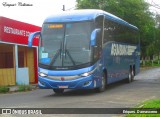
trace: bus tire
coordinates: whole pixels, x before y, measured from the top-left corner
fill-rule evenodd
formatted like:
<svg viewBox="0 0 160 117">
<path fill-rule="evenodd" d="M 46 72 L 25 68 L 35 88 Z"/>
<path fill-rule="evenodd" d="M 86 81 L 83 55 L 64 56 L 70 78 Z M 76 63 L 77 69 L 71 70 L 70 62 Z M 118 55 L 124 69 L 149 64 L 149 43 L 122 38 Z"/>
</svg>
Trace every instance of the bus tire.
<svg viewBox="0 0 160 117">
<path fill-rule="evenodd" d="M 64 89 L 53 89 L 53 91 L 57 94 L 62 94 L 64 91 Z"/>
<path fill-rule="evenodd" d="M 134 69 L 132 69 L 131 76 L 131 80 L 133 83 L 134 79 L 135 73 Z"/>
<path fill-rule="evenodd" d="M 131 83 L 134 79 L 134 73 L 132 69 L 130 69 L 129 72 L 127 80 L 128 83 Z"/>
<path fill-rule="evenodd" d="M 104 92 L 106 88 L 106 77 L 105 73 L 103 73 L 101 83 L 102 85 L 94 90 L 96 90 L 96 92 Z"/>
</svg>

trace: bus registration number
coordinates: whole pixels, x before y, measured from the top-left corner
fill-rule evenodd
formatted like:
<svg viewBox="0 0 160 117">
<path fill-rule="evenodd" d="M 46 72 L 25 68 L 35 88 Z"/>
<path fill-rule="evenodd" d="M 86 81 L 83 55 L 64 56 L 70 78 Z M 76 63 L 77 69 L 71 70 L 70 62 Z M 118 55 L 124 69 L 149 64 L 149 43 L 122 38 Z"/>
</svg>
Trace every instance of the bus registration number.
<svg viewBox="0 0 160 117">
<path fill-rule="evenodd" d="M 60 88 L 68 88 L 68 86 L 57 86 Z"/>
</svg>

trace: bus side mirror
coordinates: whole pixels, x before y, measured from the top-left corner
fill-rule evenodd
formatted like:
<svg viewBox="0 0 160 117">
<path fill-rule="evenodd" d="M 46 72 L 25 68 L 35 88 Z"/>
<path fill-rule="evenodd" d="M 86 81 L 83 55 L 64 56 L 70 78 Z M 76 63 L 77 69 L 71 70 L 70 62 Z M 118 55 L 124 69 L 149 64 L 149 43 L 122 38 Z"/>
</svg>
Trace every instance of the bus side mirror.
<svg viewBox="0 0 160 117">
<path fill-rule="evenodd" d="M 28 38 L 28 47 L 32 47 L 33 40 L 36 36 L 40 35 L 40 31 L 32 33 L 31 33 Z"/>
<path fill-rule="evenodd" d="M 100 29 L 94 29 L 91 34 L 91 46 L 96 46 L 96 41 L 98 37 L 99 32 L 100 34 Z"/>
</svg>

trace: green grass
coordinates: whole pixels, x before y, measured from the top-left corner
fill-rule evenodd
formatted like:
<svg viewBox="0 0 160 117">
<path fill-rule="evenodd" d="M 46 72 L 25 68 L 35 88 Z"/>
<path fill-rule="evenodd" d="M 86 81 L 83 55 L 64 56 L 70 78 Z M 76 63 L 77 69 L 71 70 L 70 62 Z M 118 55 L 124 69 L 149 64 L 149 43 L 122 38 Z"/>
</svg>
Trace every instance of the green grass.
<svg viewBox="0 0 160 117">
<path fill-rule="evenodd" d="M 30 91 L 31 89 L 30 85 L 18 85 L 17 84 L 18 88 L 15 92 L 18 92 L 16 91 L 21 92 L 26 91 Z M 9 86 L 0 86 L 0 93 L 5 93 L 9 92 Z"/>
<path fill-rule="evenodd" d="M 158 60 L 154 61 L 153 60 L 153 64 L 152 61 L 146 61 L 144 66 L 142 62 L 141 65 L 141 67 L 160 67 L 160 64 L 158 64 Z M 159 59 L 159 61 L 160 61 L 160 60 Z"/>
<path fill-rule="evenodd" d="M 18 91 L 27 91 L 31 90 L 30 86 L 28 85 L 18 85 Z"/>
<path fill-rule="evenodd" d="M 160 108 L 160 99 L 157 99 L 153 100 L 146 101 L 141 105 L 139 105 L 139 107 L 142 106 L 141 108 Z"/>
<path fill-rule="evenodd" d="M 141 104 L 140 104 L 136 107 L 134 108 L 141 108 L 139 109 L 143 108 L 141 109 L 146 108 L 160 108 L 160 99 L 156 99 L 152 100 L 146 101 Z M 160 117 L 160 114 L 130 114 L 128 115 L 126 116 L 128 117 Z"/>
<path fill-rule="evenodd" d="M 9 88 L 6 86 L 0 86 L 0 93 L 5 93 L 9 92 Z"/>
</svg>

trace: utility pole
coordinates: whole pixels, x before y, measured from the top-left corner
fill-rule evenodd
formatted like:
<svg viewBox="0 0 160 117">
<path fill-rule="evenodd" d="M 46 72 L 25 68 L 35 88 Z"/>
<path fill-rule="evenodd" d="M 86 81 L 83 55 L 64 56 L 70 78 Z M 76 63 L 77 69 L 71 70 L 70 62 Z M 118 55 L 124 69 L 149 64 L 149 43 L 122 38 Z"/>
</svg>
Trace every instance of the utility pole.
<svg viewBox="0 0 160 117">
<path fill-rule="evenodd" d="M 63 5 L 63 9 L 61 10 L 65 11 L 65 5 Z"/>
</svg>

